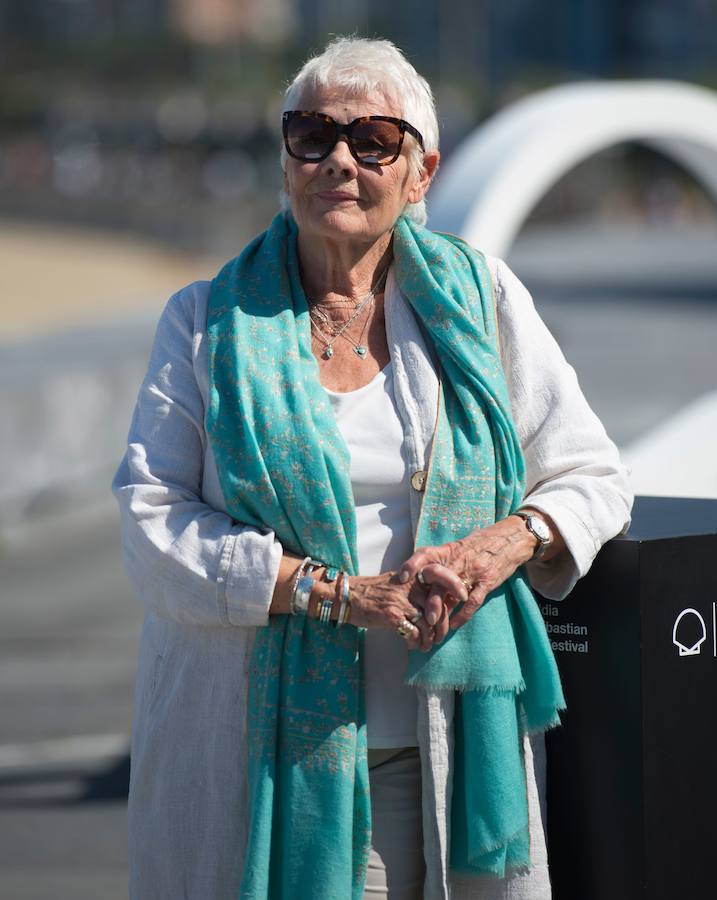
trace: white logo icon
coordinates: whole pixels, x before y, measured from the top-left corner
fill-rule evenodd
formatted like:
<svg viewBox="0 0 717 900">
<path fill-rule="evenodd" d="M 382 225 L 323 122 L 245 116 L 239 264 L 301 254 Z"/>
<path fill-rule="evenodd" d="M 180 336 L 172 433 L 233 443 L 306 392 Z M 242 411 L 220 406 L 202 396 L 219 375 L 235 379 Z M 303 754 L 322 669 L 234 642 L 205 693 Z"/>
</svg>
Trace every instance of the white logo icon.
<svg viewBox="0 0 717 900">
<path fill-rule="evenodd" d="M 700 613 L 696 610 L 691 608 L 687 608 L 680 613 L 675 621 L 673 629 L 673 642 L 678 648 L 680 656 L 686 656 L 699 655 L 701 651 L 701 645 L 706 639 L 706 625 L 704 620 Z M 681 621 L 687 616 L 693 616 L 697 618 L 701 632 L 701 637 L 694 643 L 687 645 L 678 639 L 677 634 Z M 693 639 L 695 632 L 695 626 L 687 628 L 683 626 L 682 631 L 684 637 L 686 634 L 690 635 L 689 640 Z"/>
</svg>

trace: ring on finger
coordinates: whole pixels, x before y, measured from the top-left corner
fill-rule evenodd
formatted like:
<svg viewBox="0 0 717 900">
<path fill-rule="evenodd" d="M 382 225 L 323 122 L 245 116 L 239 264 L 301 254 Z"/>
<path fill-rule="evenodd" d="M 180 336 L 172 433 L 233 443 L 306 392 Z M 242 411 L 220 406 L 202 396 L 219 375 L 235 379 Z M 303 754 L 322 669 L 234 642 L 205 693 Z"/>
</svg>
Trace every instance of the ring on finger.
<svg viewBox="0 0 717 900">
<path fill-rule="evenodd" d="M 418 583 L 425 587 L 429 586 L 428 585 L 423 575 L 423 571 L 419 570 L 416 575 L 416 579 Z"/>
<path fill-rule="evenodd" d="M 415 613 L 408 617 L 407 616 L 407 621 L 411 623 L 411 624 L 415 626 L 422 619 L 424 615 L 422 610 L 416 609 Z"/>
<path fill-rule="evenodd" d="M 396 633 L 405 639 L 407 639 L 412 636 L 415 628 L 415 625 L 411 623 L 407 618 L 396 629 Z"/>
<path fill-rule="evenodd" d="M 471 593 L 474 588 L 474 586 L 471 582 L 464 578 L 461 578 L 461 582 L 464 586 L 469 594 Z"/>
</svg>

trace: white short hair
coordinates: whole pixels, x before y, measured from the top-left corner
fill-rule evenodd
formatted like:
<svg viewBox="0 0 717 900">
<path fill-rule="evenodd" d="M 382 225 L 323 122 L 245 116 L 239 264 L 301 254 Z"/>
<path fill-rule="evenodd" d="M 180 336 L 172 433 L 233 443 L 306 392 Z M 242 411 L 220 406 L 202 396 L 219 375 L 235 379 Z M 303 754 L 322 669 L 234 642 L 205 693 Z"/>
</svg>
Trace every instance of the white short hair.
<svg viewBox="0 0 717 900">
<path fill-rule="evenodd" d="M 439 130 L 433 94 L 427 81 L 421 76 L 398 48 L 391 41 L 351 37 L 338 37 L 329 43 L 322 53 L 311 58 L 304 64 L 285 91 L 283 111 L 301 108 L 302 95 L 308 90 L 340 88 L 352 96 L 365 97 L 381 94 L 396 112 L 422 134 L 425 151 L 438 150 Z M 403 211 L 404 215 L 421 224 L 425 224 L 427 217 L 425 199 L 415 203 L 408 203 Z M 412 143 L 409 159 L 420 169 L 423 153 L 417 143 Z M 283 189 L 280 195 L 283 209 L 288 207 L 288 199 Z M 287 159 L 286 149 L 282 146 L 281 159 L 283 169 Z"/>
</svg>

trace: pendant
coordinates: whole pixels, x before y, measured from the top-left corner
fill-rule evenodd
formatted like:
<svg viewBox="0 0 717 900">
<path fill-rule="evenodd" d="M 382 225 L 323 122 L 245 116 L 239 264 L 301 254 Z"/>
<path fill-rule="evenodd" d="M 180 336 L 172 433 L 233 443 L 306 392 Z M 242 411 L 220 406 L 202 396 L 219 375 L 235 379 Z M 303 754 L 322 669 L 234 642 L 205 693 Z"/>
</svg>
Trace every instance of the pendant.
<svg viewBox="0 0 717 900">
<path fill-rule="evenodd" d="M 326 345 L 324 352 L 324 354 L 325 358 L 329 359 L 333 357 L 334 353 L 333 347 L 330 345 Z"/>
<path fill-rule="evenodd" d="M 362 345 L 357 345 L 354 349 L 356 354 L 361 358 L 365 358 L 367 351 L 367 347 Z"/>
</svg>

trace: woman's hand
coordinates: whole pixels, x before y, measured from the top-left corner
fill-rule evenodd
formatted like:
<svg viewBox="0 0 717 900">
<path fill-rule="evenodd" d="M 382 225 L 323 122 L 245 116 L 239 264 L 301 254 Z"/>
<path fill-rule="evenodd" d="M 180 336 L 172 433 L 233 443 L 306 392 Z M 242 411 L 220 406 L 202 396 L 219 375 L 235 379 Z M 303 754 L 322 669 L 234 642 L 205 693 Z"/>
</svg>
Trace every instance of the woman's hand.
<svg viewBox="0 0 717 900">
<path fill-rule="evenodd" d="M 467 592 L 459 577 L 447 568 L 439 567 L 432 575 L 430 588 L 420 583 L 416 577 L 410 577 L 400 580 L 396 572 L 388 572 L 375 576 L 354 576 L 349 579 L 351 595 L 351 611 L 349 622 L 359 627 L 388 629 L 395 631 L 403 624 L 416 618 L 417 612 L 422 612 L 422 616 L 416 620 L 412 632 L 406 638 L 409 649 L 429 650 L 435 642 L 435 630 L 432 623 L 427 620 L 426 602 L 429 591 L 434 590 L 467 599 Z M 442 608 L 442 602 L 439 598 L 432 606 Z"/>
<path fill-rule="evenodd" d="M 512 515 L 495 524 L 475 531 L 462 539 L 439 546 L 420 548 L 401 566 L 400 575 L 410 585 L 420 573 L 430 588 L 426 602 L 426 618 L 429 625 L 439 606 L 443 608 L 435 622 L 433 642 L 438 643 L 444 639 L 449 629 L 454 630 L 465 624 L 480 607 L 489 593 L 503 583 L 521 564 L 532 558 L 536 545 L 536 538 L 528 531 L 522 518 Z M 462 596 L 446 587 L 448 571 L 454 574 L 461 580 Z M 451 617 L 450 612 L 465 598 L 464 606 Z"/>
</svg>

